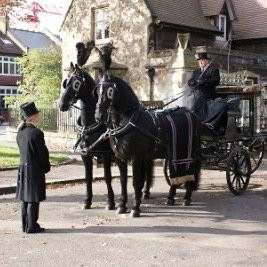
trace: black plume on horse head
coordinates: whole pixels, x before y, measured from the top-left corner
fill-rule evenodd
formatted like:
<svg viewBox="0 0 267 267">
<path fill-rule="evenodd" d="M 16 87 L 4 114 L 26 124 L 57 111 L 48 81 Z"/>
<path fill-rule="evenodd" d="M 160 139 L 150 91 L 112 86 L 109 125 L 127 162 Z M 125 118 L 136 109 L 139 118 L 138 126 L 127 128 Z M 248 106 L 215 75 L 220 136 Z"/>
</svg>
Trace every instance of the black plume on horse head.
<svg viewBox="0 0 267 267">
<path fill-rule="evenodd" d="M 113 45 L 113 44 L 110 43 L 104 46 L 99 49 L 98 48 L 99 55 L 100 53 L 100 58 L 102 66 L 102 72 L 105 73 L 110 69 L 110 66 L 112 62 L 111 56 L 112 52 L 115 48 Z"/>
<path fill-rule="evenodd" d="M 77 54 L 77 62 L 79 66 L 83 66 L 86 62 L 91 54 L 92 49 L 95 47 L 95 43 L 93 39 L 92 41 L 90 41 L 85 44 L 83 42 L 79 42 L 76 44 Z"/>
</svg>

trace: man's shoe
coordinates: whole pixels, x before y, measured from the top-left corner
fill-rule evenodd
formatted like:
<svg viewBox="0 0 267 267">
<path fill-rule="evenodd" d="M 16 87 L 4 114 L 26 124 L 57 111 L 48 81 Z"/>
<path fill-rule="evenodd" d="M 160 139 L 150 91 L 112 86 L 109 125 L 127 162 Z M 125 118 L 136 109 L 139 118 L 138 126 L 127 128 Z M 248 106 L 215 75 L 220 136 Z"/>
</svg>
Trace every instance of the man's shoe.
<svg viewBox="0 0 267 267">
<path fill-rule="evenodd" d="M 27 229 L 27 231 L 25 231 L 29 234 L 36 233 L 41 233 L 45 231 L 45 228 L 43 228 L 39 227 L 41 228 L 31 229 Z"/>
</svg>

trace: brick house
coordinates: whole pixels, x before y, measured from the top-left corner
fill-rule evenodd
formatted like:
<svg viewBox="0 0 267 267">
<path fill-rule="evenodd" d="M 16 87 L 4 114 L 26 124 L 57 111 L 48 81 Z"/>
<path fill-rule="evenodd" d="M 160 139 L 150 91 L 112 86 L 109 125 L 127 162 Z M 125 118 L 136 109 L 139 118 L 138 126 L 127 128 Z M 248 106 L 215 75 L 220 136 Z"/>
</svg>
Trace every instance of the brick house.
<svg viewBox="0 0 267 267">
<path fill-rule="evenodd" d="M 33 49 L 44 48 L 48 49 L 57 45 L 59 45 L 59 40 L 54 36 L 49 36 L 48 33 L 36 32 L 8 27 L 8 18 L 5 14 L 2 16 L 0 16 L 0 108 L 7 108 L 7 105 L 4 100 L 5 96 L 17 95 L 18 91 L 18 82 L 21 81 L 22 77 L 20 73 L 20 67 L 17 61 L 18 58 L 22 56 L 29 51 Z"/>
<path fill-rule="evenodd" d="M 17 58 L 22 56 L 24 52 L 19 46 L 8 37 L 7 32 L 7 26 L 6 21 L 0 19 L 0 109 L 6 108 L 6 105 L 4 99 L 5 96 L 13 95 L 17 95 L 18 91 L 18 87 L 17 83 L 21 80 L 20 70 L 19 65 L 17 61 Z"/>
<path fill-rule="evenodd" d="M 75 44 L 79 41 L 94 39 L 99 46 L 111 41 L 117 49 L 114 53 L 112 70 L 128 81 L 142 100 L 152 99 L 159 100 L 172 97 L 178 91 L 185 86 L 187 80 L 196 64 L 194 57 L 194 52 L 191 48 L 197 46 L 206 46 L 213 59 L 214 63 L 218 65 L 223 72 L 240 72 L 245 75 L 243 71 L 249 71 L 259 78 L 267 76 L 267 56 L 264 52 L 267 47 L 264 41 L 267 36 L 267 28 L 264 24 L 267 12 L 260 0 L 229 0 L 126 0 L 122 1 L 118 0 L 109 1 L 105 0 L 73 0 L 67 12 L 61 28 L 63 60 L 63 71 L 67 69 L 71 61 L 76 62 Z M 90 57 L 87 67 L 92 74 L 97 76 L 97 70 L 99 66 L 97 53 Z M 263 52 L 259 53 L 258 44 L 262 47 Z M 258 16 L 252 17 L 253 12 Z"/>
</svg>

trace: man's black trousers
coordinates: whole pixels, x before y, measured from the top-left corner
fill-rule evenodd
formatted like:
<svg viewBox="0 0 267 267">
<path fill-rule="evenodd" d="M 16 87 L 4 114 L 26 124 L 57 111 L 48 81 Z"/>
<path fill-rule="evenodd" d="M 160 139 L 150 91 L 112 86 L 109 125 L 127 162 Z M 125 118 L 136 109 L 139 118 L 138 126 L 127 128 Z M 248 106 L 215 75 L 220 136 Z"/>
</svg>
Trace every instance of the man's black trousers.
<svg viewBox="0 0 267 267">
<path fill-rule="evenodd" d="M 39 227 L 40 227 L 37 221 L 39 217 L 39 202 L 22 202 L 22 224 L 23 232 L 27 232 L 29 230 L 35 230 Z"/>
</svg>

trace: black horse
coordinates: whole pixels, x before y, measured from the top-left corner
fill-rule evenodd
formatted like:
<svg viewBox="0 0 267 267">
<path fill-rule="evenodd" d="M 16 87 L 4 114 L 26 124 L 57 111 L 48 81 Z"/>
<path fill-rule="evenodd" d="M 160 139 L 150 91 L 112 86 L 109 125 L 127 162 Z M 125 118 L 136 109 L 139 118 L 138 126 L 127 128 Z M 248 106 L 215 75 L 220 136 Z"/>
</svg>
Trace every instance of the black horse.
<svg viewBox="0 0 267 267">
<path fill-rule="evenodd" d="M 172 114 L 182 114 L 192 117 L 192 129 L 198 129 L 198 122 L 193 115 L 187 109 L 173 110 L 165 110 L 161 112 L 155 112 L 147 110 L 140 103 L 132 88 L 120 78 L 111 76 L 106 72 L 94 92 L 98 97 L 97 107 L 95 116 L 98 121 L 103 121 L 109 124 L 110 129 L 107 134 L 111 141 L 113 150 L 116 156 L 125 159 L 132 159 L 133 171 L 133 183 L 135 194 L 135 204 L 131 213 L 134 218 L 140 216 L 140 207 L 144 180 L 141 173 L 141 161 L 148 160 L 159 158 L 168 158 L 168 148 L 172 146 L 167 131 L 168 124 L 167 117 Z M 199 138 L 198 132 L 194 130 L 194 137 L 196 147 L 194 157 L 194 166 L 192 172 L 195 181 L 189 181 L 185 182 L 186 193 L 185 194 L 185 204 L 189 205 L 191 201 L 192 190 L 197 190 L 200 176 L 200 159 Z M 176 186 L 172 185 L 170 189 L 169 196 L 169 200 L 174 197 Z M 176 128 L 184 127 L 176 121 Z"/>
<path fill-rule="evenodd" d="M 89 95 L 96 86 L 95 82 L 90 75 L 83 71 L 76 64 L 76 68 L 71 64 L 71 70 L 72 74 L 68 80 L 64 80 L 63 85 L 65 90 L 61 97 L 59 104 L 60 111 L 67 111 L 79 98 L 81 101 L 80 123 L 83 128 L 81 147 L 87 147 L 99 137 L 105 130 L 105 126 L 102 124 L 97 124 L 94 118 L 96 100 Z M 93 193 L 92 191 L 93 171 L 93 156 L 101 156 L 102 158 L 104 169 L 104 177 L 108 191 L 107 209 L 111 210 L 115 208 L 114 194 L 111 183 L 111 166 L 112 152 L 108 143 L 108 141 L 100 144 L 89 154 L 83 154 L 81 155 L 85 168 L 85 175 L 87 190 L 87 195 L 84 204 L 84 209 L 91 209 Z M 117 163 L 119 167 L 121 176 L 122 189 L 126 190 L 127 186 L 127 164 L 119 160 Z M 124 191 L 122 195 L 127 194 Z"/>
<path fill-rule="evenodd" d="M 82 142 L 81 145 L 83 148 L 87 148 L 99 138 L 106 129 L 105 125 L 96 123 L 94 116 L 96 105 L 96 99 L 92 96 L 92 92 L 96 85 L 95 82 L 91 76 L 77 65 L 71 64 L 71 74 L 69 79 L 64 80 L 63 85 L 65 90 L 60 99 L 59 106 L 61 111 L 67 111 L 79 98 L 81 101 L 81 124 L 83 128 Z M 103 161 L 104 169 L 104 177 L 108 190 L 108 202 L 107 209 L 114 209 L 115 207 L 114 194 L 111 183 L 111 161 L 114 156 L 114 154 L 110 146 L 109 141 L 107 141 L 98 145 L 88 154 L 82 154 L 82 158 L 85 168 L 85 174 L 87 189 L 87 196 L 85 200 L 84 207 L 86 209 L 90 209 L 92 202 L 93 156 L 101 156 Z M 114 158 L 120 170 L 121 192 L 121 197 L 117 213 L 125 213 L 127 210 L 127 162 Z M 153 165 L 152 160 L 148 162 L 143 162 L 143 174 L 146 179 L 145 195 L 148 199 L 150 192 L 150 187 L 152 183 L 153 169 Z M 90 55 L 93 46 L 90 42 L 86 46 L 82 43 L 78 43 L 76 46 L 78 51 L 77 61 L 80 65 L 84 64 Z"/>
</svg>

